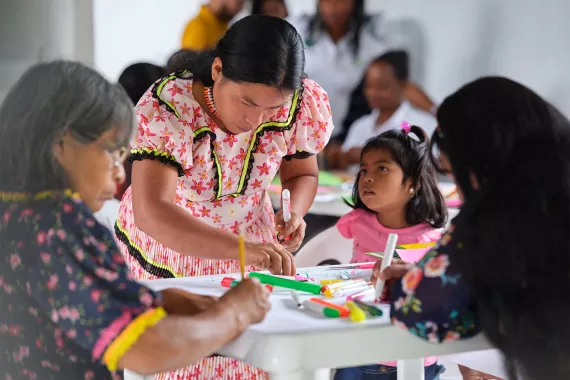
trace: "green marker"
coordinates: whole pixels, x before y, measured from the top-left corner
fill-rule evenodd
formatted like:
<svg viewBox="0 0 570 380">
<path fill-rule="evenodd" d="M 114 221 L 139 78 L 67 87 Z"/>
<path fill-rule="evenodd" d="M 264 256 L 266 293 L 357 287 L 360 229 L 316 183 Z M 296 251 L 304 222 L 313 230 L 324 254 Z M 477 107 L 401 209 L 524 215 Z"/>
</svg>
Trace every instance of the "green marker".
<svg viewBox="0 0 570 380">
<path fill-rule="evenodd" d="M 261 283 L 276 286 L 283 288 L 291 289 L 305 292 L 318 295 L 321 294 L 321 286 L 317 284 L 297 281 L 256 272 L 249 273 L 249 277 L 255 277 L 259 279 Z"/>
<path fill-rule="evenodd" d="M 365 303 L 357 299 L 353 299 L 352 301 L 359 306 L 359 307 L 373 316 L 378 316 L 378 317 L 383 315 L 383 311 L 379 308 L 376 307 L 376 306 Z"/>
</svg>

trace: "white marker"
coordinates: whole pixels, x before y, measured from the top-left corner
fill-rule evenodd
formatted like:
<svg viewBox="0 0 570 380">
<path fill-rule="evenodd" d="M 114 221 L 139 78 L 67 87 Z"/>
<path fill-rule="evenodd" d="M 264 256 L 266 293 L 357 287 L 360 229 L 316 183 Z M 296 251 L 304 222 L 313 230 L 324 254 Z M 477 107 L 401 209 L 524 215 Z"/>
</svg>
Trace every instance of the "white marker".
<svg viewBox="0 0 570 380">
<path fill-rule="evenodd" d="M 373 289 L 372 287 L 366 284 L 362 285 L 364 286 L 355 287 L 346 289 L 345 288 L 337 289 L 332 292 L 333 298 L 337 298 L 351 296 L 362 292 L 367 290 L 368 289 Z"/>
<path fill-rule="evenodd" d="M 290 192 L 288 189 L 283 189 L 281 197 L 282 201 L 283 219 L 285 223 L 289 222 L 291 218 L 291 212 L 290 203 L 291 199 Z"/>
<path fill-rule="evenodd" d="M 392 261 L 395 250 L 397 244 L 398 236 L 397 234 L 390 233 L 387 240 L 386 246 L 384 250 L 384 256 L 381 267 L 380 272 L 381 273 L 388 267 L 390 266 Z M 383 290 L 385 285 L 385 281 L 377 279 L 376 286 L 375 290 L 376 302 L 380 302 Z"/>
<path fill-rule="evenodd" d="M 293 300 L 299 309 L 302 305 L 300 298 L 298 294 L 295 290 L 291 290 L 290 293 Z"/>
</svg>

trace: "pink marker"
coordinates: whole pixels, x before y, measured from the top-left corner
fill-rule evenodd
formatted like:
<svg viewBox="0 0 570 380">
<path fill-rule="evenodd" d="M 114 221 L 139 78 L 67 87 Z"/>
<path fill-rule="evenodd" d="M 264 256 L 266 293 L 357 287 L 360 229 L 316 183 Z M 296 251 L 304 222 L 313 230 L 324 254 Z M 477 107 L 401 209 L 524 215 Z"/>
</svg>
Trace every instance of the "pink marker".
<svg viewBox="0 0 570 380">
<path fill-rule="evenodd" d="M 369 287 L 369 288 L 365 290 L 355 294 L 353 294 L 347 297 L 347 300 L 362 300 L 368 297 L 372 296 L 373 299 L 375 295 L 375 290 L 373 287 Z"/>
</svg>

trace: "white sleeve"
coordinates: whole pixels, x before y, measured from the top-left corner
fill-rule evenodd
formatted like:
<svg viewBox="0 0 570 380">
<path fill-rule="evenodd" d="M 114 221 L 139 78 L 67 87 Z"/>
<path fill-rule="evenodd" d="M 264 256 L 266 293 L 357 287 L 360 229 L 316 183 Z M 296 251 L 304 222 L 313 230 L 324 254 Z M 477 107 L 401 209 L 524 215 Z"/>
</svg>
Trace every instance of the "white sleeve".
<svg viewBox="0 0 570 380">
<path fill-rule="evenodd" d="M 351 126 L 342 146 L 342 151 L 347 153 L 350 149 L 364 146 L 363 145 L 362 136 L 363 118 L 366 118 L 367 114 L 366 116 L 362 117 L 354 122 Z"/>
<path fill-rule="evenodd" d="M 102 208 L 98 212 L 94 213 L 94 215 L 98 222 L 107 227 L 109 230 L 114 231 L 114 228 L 119 211 L 120 206 L 120 202 L 116 199 L 112 199 L 105 202 Z"/>
</svg>

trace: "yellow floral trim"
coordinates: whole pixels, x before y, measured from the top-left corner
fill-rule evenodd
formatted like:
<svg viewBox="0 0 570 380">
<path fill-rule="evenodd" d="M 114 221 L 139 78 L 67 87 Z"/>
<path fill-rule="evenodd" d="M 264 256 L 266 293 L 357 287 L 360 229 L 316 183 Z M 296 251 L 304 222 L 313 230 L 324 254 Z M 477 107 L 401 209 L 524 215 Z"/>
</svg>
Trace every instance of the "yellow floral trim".
<svg viewBox="0 0 570 380">
<path fill-rule="evenodd" d="M 265 129 L 271 127 L 279 127 L 283 128 L 289 126 L 292 121 L 295 114 L 297 108 L 297 104 L 299 101 L 300 91 L 296 90 L 293 97 L 288 116 L 286 121 L 282 122 L 269 121 L 261 124 L 255 131 L 252 138 L 245 157 L 244 162 L 243 169 L 240 178 L 237 191 L 232 195 L 236 196 L 240 195 L 243 189 L 248 172 L 249 162 L 252 158 L 251 157 L 256 141 L 259 137 L 260 133 Z"/>
<path fill-rule="evenodd" d="M 79 193 L 73 191 L 68 189 L 62 191 L 60 190 L 48 190 L 35 193 L 23 192 L 0 192 L 0 200 L 6 202 L 13 202 L 33 200 L 41 200 L 53 198 L 63 195 L 77 200 L 81 200 Z"/>
<path fill-rule="evenodd" d="M 170 108 L 179 120 L 181 117 L 180 115 L 172 103 L 162 98 L 161 95 L 163 89 L 166 84 L 170 81 L 179 78 L 179 77 L 184 75 L 188 71 L 183 71 L 182 73 L 174 75 L 169 76 L 166 78 L 157 86 L 156 91 L 156 96 Z"/>
<path fill-rule="evenodd" d="M 135 318 L 108 347 L 103 356 L 103 364 L 104 362 L 110 372 L 116 372 L 119 361 L 147 329 L 155 325 L 165 317 L 167 316 L 166 311 L 161 307 L 151 310 L 149 310 Z"/>
</svg>

